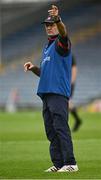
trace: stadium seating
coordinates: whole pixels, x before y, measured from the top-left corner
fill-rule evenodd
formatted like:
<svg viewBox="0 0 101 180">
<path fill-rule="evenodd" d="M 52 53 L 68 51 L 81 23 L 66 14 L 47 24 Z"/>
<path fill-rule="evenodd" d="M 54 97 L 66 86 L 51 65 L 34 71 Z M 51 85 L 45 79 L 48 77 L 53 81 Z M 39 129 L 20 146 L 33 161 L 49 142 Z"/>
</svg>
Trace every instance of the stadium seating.
<svg viewBox="0 0 101 180">
<path fill-rule="evenodd" d="M 5 71 L 0 73 L 0 106 L 5 105 L 10 94 L 15 87 L 18 91 L 19 95 L 19 102 L 20 107 L 23 106 L 27 107 L 30 106 L 35 106 L 40 107 L 41 103 L 40 99 L 36 95 L 36 91 L 39 79 L 31 73 L 25 73 L 23 69 L 23 65 L 25 61 L 24 58 L 33 55 L 34 59 L 31 60 L 36 64 L 40 64 L 41 52 L 42 45 L 45 41 L 45 34 L 41 24 L 39 25 L 31 25 L 27 27 L 21 31 L 18 31 L 10 35 L 3 39 L 2 50 L 2 54 L 4 62 L 7 66 L 5 69 Z M 90 35 L 86 33 L 88 28 L 93 26 L 96 27 L 96 23 L 100 21 L 100 17 L 101 14 L 100 10 L 100 6 L 96 4 L 97 5 L 91 6 L 76 7 L 67 13 L 66 9 L 62 15 L 65 22 L 70 28 L 70 35 L 72 40 L 73 35 L 78 36 L 80 31 L 85 31 L 84 35 L 83 40 L 78 38 L 78 40 L 73 45 L 73 54 L 76 56 L 78 68 L 78 73 L 75 91 L 73 99 L 74 103 L 78 106 L 87 103 L 93 99 L 101 96 L 101 73 L 100 66 L 101 68 L 100 54 L 100 50 L 101 44 L 100 40 L 101 36 L 98 30 L 94 32 L 96 33 Z M 99 16 L 96 16 L 97 13 Z"/>
</svg>

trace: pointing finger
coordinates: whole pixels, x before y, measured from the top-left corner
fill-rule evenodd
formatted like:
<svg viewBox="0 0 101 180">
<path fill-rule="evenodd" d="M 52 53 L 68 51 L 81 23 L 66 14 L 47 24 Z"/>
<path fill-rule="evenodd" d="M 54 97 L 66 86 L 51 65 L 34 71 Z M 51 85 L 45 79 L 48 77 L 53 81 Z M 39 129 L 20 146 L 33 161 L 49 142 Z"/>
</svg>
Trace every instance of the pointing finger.
<svg viewBox="0 0 101 180">
<path fill-rule="evenodd" d="M 53 5 L 52 4 L 52 8 L 57 10 L 58 9 L 57 6 Z"/>
</svg>

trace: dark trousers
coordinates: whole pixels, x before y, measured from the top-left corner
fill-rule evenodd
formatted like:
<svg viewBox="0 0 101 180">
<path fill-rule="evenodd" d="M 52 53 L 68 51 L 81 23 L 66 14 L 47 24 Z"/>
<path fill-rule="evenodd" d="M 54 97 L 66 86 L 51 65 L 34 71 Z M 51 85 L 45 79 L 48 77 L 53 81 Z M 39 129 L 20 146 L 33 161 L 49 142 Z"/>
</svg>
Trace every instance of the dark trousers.
<svg viewBox="0 0 101 180">
<path fill-rule="evenodd" d="M 56 167 L 61 167 L 64 165 L 75 165 L 76 163 L 73 152 L 73 147 L 71 137 L 70 129 L 68 123 L 68 118 L 67 120 L 68 114 L 68 99 L 65 97 L 60 95 L 54 94 L 48 94 L 44 96 L 43 101 L 43 115 L 45 128 L 47 137 L 50 142 L 50 153 L 51 159 L 53 163 Z"/>
</svg>

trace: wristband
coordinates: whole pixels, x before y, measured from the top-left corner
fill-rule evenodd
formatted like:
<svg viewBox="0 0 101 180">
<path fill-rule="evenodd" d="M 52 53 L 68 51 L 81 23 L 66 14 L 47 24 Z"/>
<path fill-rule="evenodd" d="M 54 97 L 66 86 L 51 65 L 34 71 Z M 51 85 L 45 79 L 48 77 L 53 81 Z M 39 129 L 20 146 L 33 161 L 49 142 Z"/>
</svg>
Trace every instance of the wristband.
<svg viewBox="0 0 101 180">
<path fill-rule="evenodd" d="M 53 17 L 54 23 L 58 23 L 61 22 L 61 17 L 59 16 L 55 16 Z"/>
</svg>

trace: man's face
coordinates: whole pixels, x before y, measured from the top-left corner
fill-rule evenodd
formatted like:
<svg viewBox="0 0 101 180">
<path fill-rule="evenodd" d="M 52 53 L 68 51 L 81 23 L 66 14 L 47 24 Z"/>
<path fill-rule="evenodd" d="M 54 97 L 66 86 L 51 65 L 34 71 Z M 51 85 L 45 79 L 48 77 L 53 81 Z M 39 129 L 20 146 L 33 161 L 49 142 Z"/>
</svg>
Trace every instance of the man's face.
<svg viewBox="0 0 101 180">
<path fill-rule="evenodd" d="M 56 24 L 54 23 L 45 23 L 45 27 L 47 35 L 49 36 L 53 36 L 59 34 L 59 32 Z"/>
</svg>

